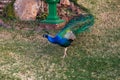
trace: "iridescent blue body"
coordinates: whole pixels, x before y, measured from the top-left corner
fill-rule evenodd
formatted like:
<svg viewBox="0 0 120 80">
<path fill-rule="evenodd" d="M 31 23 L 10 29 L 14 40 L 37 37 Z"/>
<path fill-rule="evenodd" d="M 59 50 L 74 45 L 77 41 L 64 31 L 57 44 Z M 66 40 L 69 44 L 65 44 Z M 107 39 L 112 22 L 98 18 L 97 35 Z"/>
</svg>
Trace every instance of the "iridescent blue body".
<svg viewBox="0 0 120 80">
<path fill-rule="evenodd" d="M 56 44 L 58 44 L 63 47 L 68 47 L 71 43 L 73 40 L 71 40 L 61 37 L 58 35 L 54 37 L 52 37 L 49 35 L 45 34 L 44 36 L 48 39 L 49 42 Z"/>
<path fill-rule="evenodd" d="M 47 34 L 44 34 L 44 37 L 48 39 L 48 41 L 52 43 L 57 44 L 64 47 L 68 47 L 71 43 L 77 36 L 77 34 L 79 34 L 87 29 L 94 24 L 94 19 L 93 15 L 89 14 L 86 14 L 82 15 L 82 14 L 78 16 L 73 18 L 66 24 L 64 28 L 60 30 L 61 31 L 57 33 L 55 37 L 53 37 Z"/>
</svg>

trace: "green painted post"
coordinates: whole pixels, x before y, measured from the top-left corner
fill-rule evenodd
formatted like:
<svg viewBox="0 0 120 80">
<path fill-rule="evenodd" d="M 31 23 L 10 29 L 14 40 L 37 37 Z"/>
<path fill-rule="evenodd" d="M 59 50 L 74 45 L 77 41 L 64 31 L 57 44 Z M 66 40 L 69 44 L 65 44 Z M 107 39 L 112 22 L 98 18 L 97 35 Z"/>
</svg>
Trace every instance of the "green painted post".
<svg viewBox="0 0 120 80">
<path fill-rule="evenodd" d="M 57 8 L 56 10 L 56 4 L 49 4 L 49 14 L 47 18 L 50 19 L 51 19 L 55 20 L 59 18 L 57 15 L 57 10 L 56 12 Z"/>
<path fill-rule="evenodd" d="M 60 1 L 58 0 L 46 0 L 47 4 L 48 2 L 48 8 L 49 6 L 48 10 L 49 8 L 48 12 L 49 10 L 47 18 L 41 22 L 53 24 L 58 24 L 64 22 L 64 20 L 60 19 L 58 15 L 57 14 L 57 3 Z"/>
</svg>

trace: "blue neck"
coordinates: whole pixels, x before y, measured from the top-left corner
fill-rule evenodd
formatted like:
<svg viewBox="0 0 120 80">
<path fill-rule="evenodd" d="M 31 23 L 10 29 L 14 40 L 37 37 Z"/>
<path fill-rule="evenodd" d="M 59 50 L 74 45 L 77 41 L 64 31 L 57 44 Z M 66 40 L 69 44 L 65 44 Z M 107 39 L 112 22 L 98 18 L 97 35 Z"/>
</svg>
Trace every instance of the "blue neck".
<svg viewBox="0 0 120 80">
<path fill-rule="evenodd" d="M 48 35 L 45 37 L 47 38 L 49 42 L 54 43 L 55 43 L 55 40 L 52 36 Z"/>
</svg>

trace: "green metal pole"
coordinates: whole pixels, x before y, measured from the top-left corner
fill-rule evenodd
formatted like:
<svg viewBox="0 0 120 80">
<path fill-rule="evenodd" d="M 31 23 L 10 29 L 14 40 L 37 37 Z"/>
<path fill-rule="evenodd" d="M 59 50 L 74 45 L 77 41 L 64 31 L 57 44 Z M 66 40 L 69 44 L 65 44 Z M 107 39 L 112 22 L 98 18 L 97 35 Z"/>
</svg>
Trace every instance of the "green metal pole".
<svg viewBox="0 0 120 80">
<path fill-rule="evenodd" d="M 57 16 L 57 8 L 56 4 L 49 4 L 49 14 L 47 18 L 47 19 L 56 20 L 60 18 Z"/>
<path fill-rule="evenodd" d="M 48 9 L 48 15 L 46 19 L 41 22 L 53 24 L 58 24 L 64 22 L 64 20 L 60 19 L 58 15 L 57 14 L 57 4 L 59 0 L 46 0 L 46 1 L 48 4 L 49 9 L 48 7 L 49 11 Z"/>
</svg>

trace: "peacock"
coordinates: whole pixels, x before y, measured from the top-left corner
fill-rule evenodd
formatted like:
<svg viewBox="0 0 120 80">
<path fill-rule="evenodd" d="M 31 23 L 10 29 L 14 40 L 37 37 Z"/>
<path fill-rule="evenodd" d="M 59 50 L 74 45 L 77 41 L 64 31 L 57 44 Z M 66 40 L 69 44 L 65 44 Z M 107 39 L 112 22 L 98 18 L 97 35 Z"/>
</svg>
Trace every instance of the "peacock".
<svg viewBox="0 0 120 80">
<path fill-rule="evenodd" d="M 94 22 L 94 16 L 91 14 L 81 14 L 79 15 L 74 17 L 70 20 L 69 21 L 64 27 L 64 28 L 59 31 L 54 37 L 50 35 L 47 33 L 43 35 L 43 37 L 48 39 L 48 41 L 52 43 L 57 44 L 65 48 L 64 51 L 63 59 L 67 54 L 67 50 L 68 48 L 75 39 L 77 38 L 78 34 L 79 34 L 84 31 L 88 29 L 89 27 L 93 26 Z"/>
</svg>

